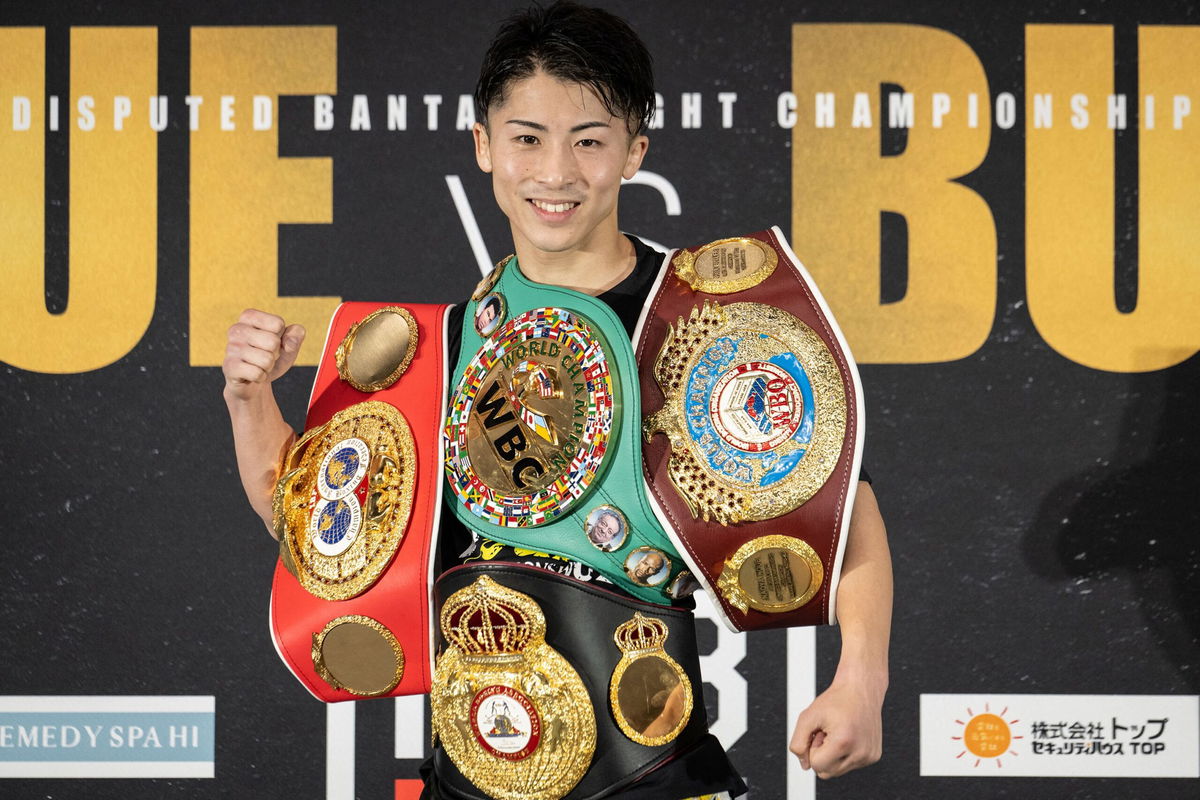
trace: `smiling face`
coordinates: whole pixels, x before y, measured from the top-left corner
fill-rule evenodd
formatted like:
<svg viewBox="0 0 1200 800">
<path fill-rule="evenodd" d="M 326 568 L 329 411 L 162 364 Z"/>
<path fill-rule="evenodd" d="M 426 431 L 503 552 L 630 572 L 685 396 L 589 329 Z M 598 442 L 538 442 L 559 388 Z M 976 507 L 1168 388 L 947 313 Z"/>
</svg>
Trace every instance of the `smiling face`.
<svg viewBox="0 0 1200 800">
<path fill-rule="evenodd" d="M 625 120 L 610 115 L 592 89 L 580 84 L 564 82 L 539 71 L 506 87 L 503 102 L 489 109 L 487 126 L 477 123 L 474 128 L 476 158 L 481 169 L 492 174 L 496 201 L 509 220 L 519 258 L 541 258 L 575 254 L 616 252 L 623 245 L 617 222 L 617 202 L 621 179 L 635 175 L 649 146 L 646 136 L 630 134 Z"/>
<path fill-rule="evenodd" d="M 620 521 L 612 514 L 603 514 L 597 519 L 595 524 L 589 532 L 589 534 L 594 542 L 598 544 L 606 544 L 612 542 L 619 532 L 620 528 Z"/>
</svg>

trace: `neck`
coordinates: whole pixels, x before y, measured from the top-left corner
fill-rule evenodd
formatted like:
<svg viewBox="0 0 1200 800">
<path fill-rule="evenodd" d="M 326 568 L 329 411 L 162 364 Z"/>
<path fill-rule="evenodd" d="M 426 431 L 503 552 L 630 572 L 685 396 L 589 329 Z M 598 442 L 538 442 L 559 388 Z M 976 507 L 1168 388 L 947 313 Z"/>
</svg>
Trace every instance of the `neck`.
<svg viewBox="0 0 1200 800">
<path fill-rule="evenodd" d="M 516 253 L 522 274 L 531 281 L 572 289 L 588 295 L 597 296 L 617 285 L 632 272 L 636 261 L 636 255 L 632 243 L 622 234 L 616 232 L 614 237 L 608 238 L 605 242 L 566 252 L 545 252 L 523 241 L 516 241 Z"/>
</svg>

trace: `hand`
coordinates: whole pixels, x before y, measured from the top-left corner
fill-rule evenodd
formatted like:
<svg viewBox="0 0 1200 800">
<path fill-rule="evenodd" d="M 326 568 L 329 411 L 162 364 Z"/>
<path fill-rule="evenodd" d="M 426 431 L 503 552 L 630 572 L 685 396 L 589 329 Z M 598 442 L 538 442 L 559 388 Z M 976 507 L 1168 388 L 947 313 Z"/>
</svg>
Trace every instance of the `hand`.
<svg viewBox="0 0 1200 800">
<path fill-rule="evenodd" d="M 240 316 L 237 322 L 229 328 L 225 358 L 222 366 L 226 381 L 226 392 L 239 399 L 248 399 L 262 385 L 268 384 L 285 373 L 294 364 L 305 335 L 305 329 L 298 324 L 286 325 L 281 317 L 253 309 L 247 309 Z"/>
<path fill-rule="evenodd" d="M 864 682 L 840 681 L 836 681 L 799 715 L 789 748 L 799 759 L 802 769 L 812 768 L 821 779 L 836 777 L 879 760 L 882 753 L 882 692 L 873 692 Z"/>
</svg>

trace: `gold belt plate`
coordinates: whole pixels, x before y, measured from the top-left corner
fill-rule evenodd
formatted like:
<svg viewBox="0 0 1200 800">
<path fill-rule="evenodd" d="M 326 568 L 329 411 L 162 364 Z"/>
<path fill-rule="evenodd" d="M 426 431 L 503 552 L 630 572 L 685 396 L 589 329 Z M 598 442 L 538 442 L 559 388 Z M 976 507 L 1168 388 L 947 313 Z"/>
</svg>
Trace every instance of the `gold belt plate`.
<svg viewBox="0 0 1200 800">
<path fill-rule="evenodd" d="M 459 771 L 478 788 L 497 800 L 558 800 L 570 792 L 590 767 L 596 746 L 596 724 L 591 702 L 580 676 L 563 656 L 545 642 L 545 616 L 534 599 L 484 576 L 448 597 L 440 616 L 441 632 L 449 644 L 436 663 L 430 696 L 434 733 Z"/>
<path fill-rule="evenodd" d="M 484 521 L 505 528 L 543 525 L 564 515 L 582 499 L 603 472 L 606 452 L 619 433 L 620 411 L 617 380 L 609 371 L 607 346 L 596 327 L 576 312 L 548 307 L 531 309 L 508 321 L 487 340 L 468 364 L 451 399 L 444 430 L 446 476 L 451 489 L 468 510 Z"/>
<path fill-rule="evenodd" d="M 763 282 L 774 272 L 778 262 L 778 254 L 768 243 L 752 238 L 736 237 L 715 241 L 700 248 L 694 253 L 686 249 L 680 250 L 673 260 L 672 264 L 679 279 L 689 284 L 693 290 L 713 294 L 731 294 L 746 290 Z"/>
<path fill-rule="evenodd" d="M 824 580 L 824 567 L 818 554 L 807 542 L 795 537 L 776 534 L 756 538 L 745 543 L 726 561 L 718 580 L 718 588 L 728 601 L 745 614 L 749 608 L 768 613 L 783 613 L 792 611 L 806 604 L 815 597 Z"/>
<path fill-rule="evenodd" d="M 415 356 L 419 339 L 419 328 L 413 315 L 406 309 L 396 306 L 389 306 L 375 310 L 351 326 L 335 352 L 335 362 L 340 377 L 359 391 L 370 393 L 390 387 L 403 375 Z"/>
<path fill-rule="evenodd" d="M 727 524 L 778 518 L 805 503 L 823 486 L 836 467 L 847 431 L 847 399 L 837 362 L 823 340 L 808 325 L 784 310 L 760 303 L 721 304 L 709 300 L 670 327 L 654 364 L 654 375 L 664 395 L 663 408 L 645 418 L 642 429 L 647 442 L 659 431 L 668 435 L 671 451 L 667 474 L 695 517 Z"/>
<path fill-rule="evenodd" d="M 280 536 L 281 556 L 306 591 L 321 599 L 335 601 L 353 598 L 370 588 L 385 571 L 401 543 L 411 515 L 416 475 L 416 452 L 411 430 L 404 416 L 389 403 L 368 400 L 338 412 L 329 422 L 306 432 L 291 448 L 273 498 L 275 529 Z"/>
<path fill-rule="evenodd" d="M 623 654 L 610 678 L 610 704 L 613 715 L 623 733 L 633 741 L 648 746 L 658 746 L 671 742 L 683 731 L 691 717 L 694 702 L 692 685 L 684 670 L 663 648 L 669 634 L 667 625 L 659 619 L 636 613 L 632 618 L 618 626 L 612 638 Z"/>
</svg>

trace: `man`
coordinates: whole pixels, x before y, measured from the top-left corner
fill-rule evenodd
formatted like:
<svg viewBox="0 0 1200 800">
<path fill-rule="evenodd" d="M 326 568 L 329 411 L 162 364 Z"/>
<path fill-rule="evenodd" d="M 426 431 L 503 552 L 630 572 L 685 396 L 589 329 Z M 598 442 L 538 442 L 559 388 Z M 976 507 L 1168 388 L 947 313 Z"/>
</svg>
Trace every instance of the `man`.
<svg viewBox="0 0 1200 800">
<path fill-rule="evenodd" d="M 649 551 L 642 556 L 627 570 L 635 584 L 650 585 L 660 582 L 662 578 L 654 580 L 655 576 L 663 570 L 665 563 L 663 555 L 655 551 Z"/>
<path fill-rule="evenodd" d="M 601 549 L 607 551 L 618 549 L 624 539 L 623 530 L 624 526 L 617 512 L 603 507 L 592 514 L 587 533 L 588 537 L 592 544 Z"/>
<path fill-rule="evenodd" d="M 500 299 L 494 296 L 490 296 L 481 303 L 475 321 L 477 331 L 483 336 L 488 336 L 494 331 L 499 322 L 500 310 Z"/>
<path fill-rule="evenodd" d="M 565 287 L 603 300 L 619 312 L 629 334 L 661 259 L 640 242 L 620 234 L 617 212 L 621 180 L 636 174 L 650 145 L 644 131 L 655 104 L 648 52 L 625 23 L 605 12 L 559 3 L 514 17 L 501 30 L 488 53 L 476 92 L 475 153 L 479 167 L 492 176 L 496 201 L 509 220 L 519 272 L 531 283 Z M 891 568 L 884 527 L 869 484 L 862 483 L 856 497 L 837 600 L 842 637 L 841 659 L 833 682 L 797 719 L 790 747 L 804 767 L 827 779 L 876 761 L 881 755 L 881 707 L 887 684 L 887 657 L 891 607 Z M 270 384 L 293 364 L 305 331 L 267 312 L 247 310 L 230 330 L 224 373 L 240 473 L 251 504 L 271 529 L 271 496 L 281 462 L 296 434 L 281 417 Z M 736 793 L 743 788 L 712 741 L 697 753 L 687 754 L 623 787 L 614 797 L 674 799 L 704 793 Z M 703 784 L 683 785 L 690 757 L 693 763 L 718 764 Z M 451 796 L 434 775 L 427 797 Z M 462 532 L 443 532 L 443 554 L 455 555 L 449 541 Z M 449 328 L 462 324 L 461 307 Z M 657 556 L 641 563 L 663 567 Z M 478 549 L 478 536 L 465 540 Z"/>
</svg>

